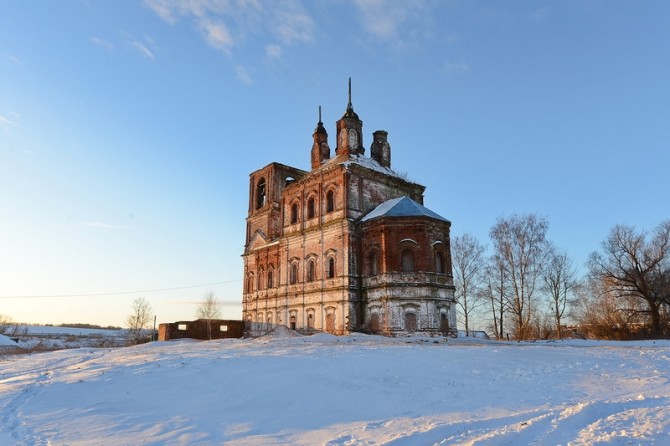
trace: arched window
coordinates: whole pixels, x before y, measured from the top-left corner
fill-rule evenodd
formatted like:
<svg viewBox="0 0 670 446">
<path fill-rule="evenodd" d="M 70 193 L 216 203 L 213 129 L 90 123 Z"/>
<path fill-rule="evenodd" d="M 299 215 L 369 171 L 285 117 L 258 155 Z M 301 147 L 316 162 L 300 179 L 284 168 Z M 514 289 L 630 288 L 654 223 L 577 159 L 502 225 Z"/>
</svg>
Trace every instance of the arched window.
<svg viewBox="0 0 670 446">
<path fill-rule="evenodd" d="M 436 273 L 440 274 L 444 274 L 445 273 L 444 262 L 444 257 L 442 253 L 440 252 L 436 252 L 435 255 L 435 269 Z"/>
<path fill-rule="evenodd" d="M 294 224 L 298 222 L 298 204 L 294 202 L 291 206 L 290 219 L 291 224 Z"/>
<path fill-rule="evenodd" d="M 331 190 L 329 190 L 326 195 L 326 212 L 330 213 L 334 211 L 334 192 Z"/>
<path fill-rule="evenodd" d="M 413 251 L 409 249 L 402 250 L 401 258 L 402 262 L 401 268 L 403 272 L 410 272 L 414 271 L 414 255 Z"/>
<path fill-rule="evenodd" d="M 335 277 L 335 261 L 334 257 L 330 256 L 327 261 L 326 270 L 326 274 L 329 279 L 331 279 Z"/>
<path fill-rule="evenodd" d="M 265 284 L 264 283 L 264 275 L 262 270 L 258 272 L 257 288 L 259 291 L 262 290 Z"/>
<path fill-rule="evenodd" d="M 314 328 L 314 316 L 311 312 L 310 314 L 308 314 L 307 322 L 307 326 L 310 330 Z"/>
<path fill-rule="evenodd" d="M 374 252 L 369 255 L 368 260 L 368 266 L 369 276 L 374 276 L 378 275 L 379 271 L 379 257 L 376 252 Z"/>
<path fill-rule="evenodd" d="M 315 201 L 314 197 L 310 197 L 308 200 L 307 207 L 307 218 L 310 219 L 315 217 Z"/>
<path fill-rule="evenodd" d="M 311 258 L 308 262 L 307 267 L 307 282 L 311 282 L 315 280 L 315 261 Z"/>
<path fill-rule="evenodd" d="M 256 209 L 260 209 L 261 208 L 265 205 L 266 197 L 266 183 L 264 178 L 261 178 L 258 183 L 257 185 L 256 192 Z"/>
<path fill-rule="evenodd" d="M 291 263 L 289 275 L 289 280 L 290 284 L 296 284 L 298 280 L 298 261 Z"/>
<path fill-rule="evenodd" d="M 267 282 L 267 287 L 269 288 L 273 288 L 274 284 L 273 283 L 273 269 L 269 269 L 268 271 Z"/>
<path fill-rule="evenodd" d="M 252 274 L 248 276 L 247 283 L 247 293 L 252 293 L 254 290 L 254 278 L 253 274 Z"/>
</svg>

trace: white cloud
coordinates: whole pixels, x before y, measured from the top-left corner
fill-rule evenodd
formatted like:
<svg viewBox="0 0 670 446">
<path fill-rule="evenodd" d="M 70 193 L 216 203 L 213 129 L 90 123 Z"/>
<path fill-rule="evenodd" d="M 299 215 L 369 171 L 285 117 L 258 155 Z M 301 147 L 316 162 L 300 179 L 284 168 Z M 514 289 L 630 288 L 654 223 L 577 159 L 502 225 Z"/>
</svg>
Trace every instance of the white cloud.
<svg viewBox="0 0 670 446">
<path fill-rule="evenodd" d="M 393 0 L 353 0 L 359 11 L 360 22 L 363 30 L 377 39 L 400 46 L 405 46 L 417 37 L 430 32 L 431 24 L 430 6 L 424 0 L 407 0 L 403 1 Z"/>
<path fill-rule="evenodd" d="M 3 57 L 11 63 L 16 65 L 20 65 L 21 64 L 21 60 L 16 56 L 12 54 L 6 53 L 2 53 L 2 57 Z"/>
<path fill-rule="evenodd" d="M 462 75 L 466 74 L 470 72 L 470 66 L 462 60 L 458 62 L 448 62 L 444 64 L 443 69 L 445 73 L 452 75 Z"/>
<path fill-rule="evenodd" d="M 155 57 L 151 50 L 146 46 L 142 43 L 136 40 L 134 40 L 129 42 L 129 43 L 133 49 L 134 48 L 137 52 L 146 57 L 152 60 L 155 60 Z"/>
<path fill-rule="evenodd" d="M 265 49 L 266 55 L 269 59 L 278 60 L 276 59 L 281 59 L 283 50 L 282 51 L 282 47 L 276 44 L 269 44 L 271 45 L 267 45 Z"/>
<path fill-rule="evenodd" d="M 261 35 L 267 31 L 282 43 L 286 45 L 309 42 L 313 40 L 314 22 L 297 0 L 284 0 L 265 2 L 254 0 L 145 0 L 145 4 L 156 14 L 167 23 L 174 24 L 180 19 L 191 21 L 202 35 L 205 42 L 214 48 L 227 54 L 231 54 L 233 48 L 240 46 L 245 41 Z M 265 53 L 271 58 L 276 52 Z"/>
<path fill-rule="evenodd" d="M 97 45 L 107 50 L 107 51 L 111 51 L 113 48 L 113 44 L 103 39 L 93 36 L 95 37 L 91 37 L 91 41 Z"/>
<path fill-rule="evenodd" d="M 0 115 L 0 129 L 6 130 L 7 132 L 10 128 L 18 126 L 16 122 L 6 117 L 7 116 Z"/>
<path fill-rule="evenodd" d="M 242 82 L 248 85 L 252 85 L 253 81 L 248 71 L 245 67 L 238 65 L 236 68 L 236 74 L 238 79 Z"/>
<path fill-rule="evenodd" d="M 208 19 L 199 20 L 200 29 L 207 43 L 214 48 L 229 53 L 234 45 L 233 39 L 229 31 L 224 23 L 220 21 L 216 22 Z"/>
<path fill-rule="evenodd" d="M 271 25 L 272 32 L 284 43 L 289 44 L 300 42 L 309 42 L 313 39 L 314 25 L 313 20 L 302 8 L 297 2 L 281 2 L 282 6 L 277 8 L 271 16 L 273 19 Z"/>
</svg>

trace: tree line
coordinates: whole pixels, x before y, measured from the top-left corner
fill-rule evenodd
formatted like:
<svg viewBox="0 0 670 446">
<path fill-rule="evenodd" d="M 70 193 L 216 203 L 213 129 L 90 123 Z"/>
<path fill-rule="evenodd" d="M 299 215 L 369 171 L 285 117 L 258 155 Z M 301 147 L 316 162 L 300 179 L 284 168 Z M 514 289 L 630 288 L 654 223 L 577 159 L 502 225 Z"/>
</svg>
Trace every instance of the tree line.
<svg viewBox="0 0 670 446">
<path fill-rule="evenodd" d="M 600 249 L 590 255 L 581 276 L 572 258 L 547 238 L 548 220 L 533 213 L 499 218 L 489 232 L 491 247 L 490 252 L 484 244 L 470 234 L 455 236 L 452 240 L 452 266 L 460 322 L 468 335 L 475 320 L 484 323 L 484 328 L 497 339 L 563 338 L 568 324 L 572 335 L 609 339 L 657 338 L 670 336 L 670 220 L 663 222 L 650 232 L 638 231 L 632 226 L 616 225 L 601 243 Z"/>
</svg>

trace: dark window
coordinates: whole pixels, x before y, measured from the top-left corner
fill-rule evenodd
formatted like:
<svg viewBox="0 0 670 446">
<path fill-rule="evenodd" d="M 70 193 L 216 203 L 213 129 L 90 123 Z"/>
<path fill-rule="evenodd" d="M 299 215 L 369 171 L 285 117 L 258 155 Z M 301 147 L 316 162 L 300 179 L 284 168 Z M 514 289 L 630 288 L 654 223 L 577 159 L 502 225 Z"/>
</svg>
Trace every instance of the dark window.
<svg viewBox="0 0 670 446">
<path fill-rule="evenodd" d="M 331 190 L 327 192 L 326 197 L 326 212 L 333 212 L 334 210 L 334 192 Z"/>
<path fill-rule="evenodd" d="M 436 252 L 435 255 L 435 269 L 436 273 L 442 274 L 445 272 L 444 267 L 444 257 L 442 253 L 440 252 Z"/>
<path fill-rule="evenodd" d="M 328 258 L 327 267 L 327 277 L 330 279 L 335 277 L 335 260 L 332 256 Z"/>
<path fill-rule="evenodd" d="M 290 220 L 291 224 L 293 224 L 297 223 L 298 219 L 298 207 L 297 203 L 295 203 L 291 205 L 291 211 Z"/>
<path fill-rule="evenodd" d="M 297 283 L 298 279 L 298 264 L 299 263 L 295 262 L 291 264 L 290 273 L 290 279 L 289 277 L 290 284 L 294 284 Z"/>
<path fill-rule="evenodd" d="M 315 280 L 315 264 L 314 260 L 309 260 L 307 268 L 307 282 L 311 282 Z"/>
<path fill-rule="evenodd" d="M 254 290 L 254 279 L 253 275 L 251 275 L 248 277 L 247 286 L 247 291 L 248 293 L 252 293 Z"/>
<path fill-rule="evenodd" d="M 266 183 L 264 178 L 261 178 L 257 185 L 256 192 L 256 209 L 259 209 L 265 205 L 266 197 Z"/>
<path fill-rule="evenodd" d="M 379 258 L 377 254 L 378 253 L 372 253 L 369 257 L 368 261 L 369 265 L 369 275 L 372 276 L 376 276 L 379 272 Z"/>
<path fill-rule="evenodd" d="M 411 249 L 406 249 L 404 250 L 403 250 L 401 255 L 402 261 L 402 271 L 405 272 L 410 272 L 414 271 L 414 255 Z"/>
<path fill-rule="evenodd" d="M 310 197 L 308 201 L 307 210 L 307 215 L 308 219 L 314 218 L 315 216 L 315 201 L 313 197 Z"/>
<path fill-rule="evenodd" d="M 273 283 L 273 271 L 271 268 L 268 272 L 267 282 L 267 286 L 268 288 L 272 288 L 274 286 Z"/>
</svg>

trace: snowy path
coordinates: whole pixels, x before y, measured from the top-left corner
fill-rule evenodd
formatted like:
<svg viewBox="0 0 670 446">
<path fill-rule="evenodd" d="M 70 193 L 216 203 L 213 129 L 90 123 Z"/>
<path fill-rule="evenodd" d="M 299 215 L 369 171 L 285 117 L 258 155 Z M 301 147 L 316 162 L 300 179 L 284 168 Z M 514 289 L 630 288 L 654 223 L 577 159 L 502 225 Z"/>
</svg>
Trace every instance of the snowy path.
<svg viewBox="0 0 670 446">
<path fill-rule="evenodd" d="M 405 341 L 363 336 L 337 338 L 321 335 L 307 338 L 274 338 L 259 340 L 157 343 L 126 349 L 79 349 L 21 357 L 0 361 L 0 445 L 220 445 L 270 445 L 274 444 L 339 445 L 665 445 L 670 441 L 670 342 L 515 344 Z"/>
</svg>

